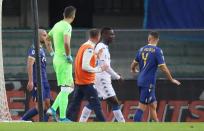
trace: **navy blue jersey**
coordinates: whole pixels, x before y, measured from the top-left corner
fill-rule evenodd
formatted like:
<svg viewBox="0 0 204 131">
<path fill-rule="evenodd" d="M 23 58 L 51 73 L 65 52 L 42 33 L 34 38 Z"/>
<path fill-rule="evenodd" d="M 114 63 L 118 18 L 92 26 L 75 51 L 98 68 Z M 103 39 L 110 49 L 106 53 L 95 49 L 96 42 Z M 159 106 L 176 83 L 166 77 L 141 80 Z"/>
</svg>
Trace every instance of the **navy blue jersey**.
<svg viewBox="0 0 204 131">
<path fill-rule="evenodd" d="M 42 79 L 42 82 L 47 82 L 46 66 L 46 58 L 44 49 L 41 47 L 39 51 L 39 53 L 41 64 L 41 70 L 42 74 L 41 72 Z M 37 81 L 37 74 L 36 67 L 36 63 L 34 63 L 33 66 L 33 82 L 36 83 Z M 35 58 L 35 49 L 33 45 L 29 50 L 28 52 L 28 56 L 31 57 Z"/>
<path fill-rule="evenodd" d="M 139 68 L 140 70 L 139 75 L 137 81 L 138 86 L 144 87 L 148 87 L 152 86 L 155 87 L 156 81 L 157 71 L 157 67 L 163 64 L 165 64 L 164 58 L 162 50 L 158 47 L 149 44 L 143 47 L 137 52 L 135 60 L 136 61 L 139 63 Z"/>
</svg>

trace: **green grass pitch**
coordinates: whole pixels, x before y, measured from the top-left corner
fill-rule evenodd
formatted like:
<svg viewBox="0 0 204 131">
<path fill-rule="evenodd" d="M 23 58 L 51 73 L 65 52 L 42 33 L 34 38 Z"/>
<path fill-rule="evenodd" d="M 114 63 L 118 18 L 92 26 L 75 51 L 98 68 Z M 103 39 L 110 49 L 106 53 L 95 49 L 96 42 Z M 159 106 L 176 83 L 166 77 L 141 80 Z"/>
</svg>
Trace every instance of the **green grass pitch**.
<svg viewBox="0 0 204 131">
<path fill-rule="evenodd" d="M 91 122 L 89 123 L 56 123 L 51 122 L 47 123 L 43 122 L 29 122 L 0 122 L 0 131 L 204 131 L 204 123 L 179 123 L 181 122 L 175 123 L 163 123 L 165 122 L 157 123 L 116 123 L 118 122 L 110 123 Z"/>
</svg>

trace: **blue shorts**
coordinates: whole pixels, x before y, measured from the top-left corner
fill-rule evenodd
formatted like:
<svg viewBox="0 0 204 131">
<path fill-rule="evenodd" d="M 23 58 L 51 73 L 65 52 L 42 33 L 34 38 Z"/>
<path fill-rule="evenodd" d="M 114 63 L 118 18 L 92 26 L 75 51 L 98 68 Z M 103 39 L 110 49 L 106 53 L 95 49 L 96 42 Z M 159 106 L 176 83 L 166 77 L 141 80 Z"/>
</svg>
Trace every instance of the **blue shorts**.
<svg viewBox="0 0 204 131">
<path fill-rule="evenodd" d="M 140 98 L 139 99 L 140 103 L 145 104 L 149 104 L 153 103 L 157 101 L 155 95 L 155 87 L 150 87 L 152 86 L 148 87 L 143 87 L 139 86 L 139 96 Z"/>
<path fill-rule="evenodd" d="M 42 94 L 43 100 L 44 101 L 46 99 L 50 99 L 51 98 L 50 91 L 50 86 L 48 82 L 43 82 L 42 85 L 42 90 L 43 96 Z M 37 92 L 37 85 L 38 84 L 34 83 L 34 87 L 32 91 L 32 95 L 33 101 L 37 102 L 37 97 L 38 99 Z"/>
</svg>

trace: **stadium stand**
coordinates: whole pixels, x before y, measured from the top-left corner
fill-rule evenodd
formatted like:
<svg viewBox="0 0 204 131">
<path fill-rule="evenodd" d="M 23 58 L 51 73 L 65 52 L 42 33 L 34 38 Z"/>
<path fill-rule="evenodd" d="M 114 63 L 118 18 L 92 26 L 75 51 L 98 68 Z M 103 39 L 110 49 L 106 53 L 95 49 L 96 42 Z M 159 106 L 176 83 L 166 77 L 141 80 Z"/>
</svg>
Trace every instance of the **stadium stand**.
<svg viewBox="0 0 204 131">
<path fill-rule="evenodd" d="M 204 61 L 202 61 L 202 57 L 204 57 L 204 39 L 203 35 L 204 31 L 186 31 L 182 30 L 178 31 L 174 31 L 160 31 L 160 46 L 163 50 L 167 64 L 175 77 L 190 78 L 188 77 L 195 78 L 204 77 Z M 18 79 L 27 79 L 26 68 L 26 55 L 28 49 L 32 43 L 32 35 L 31 31 L 27 30 L 7 30 L 3 32 L 3 46 L 4 64 L 5 78 L 10 79 L 18 77 Z M 114 69 L 124 76 L 125 79 L 134 79 L 130 71 L 130 65 L 134 57 L 137 50 L 142 46 L 146 44 L 147 40 L 146 40 L 148 32 L 143 30 L 116 30 L 116 38 L 114 43 L 110 47 L 112 55 L 112 64 Z M 84 30 L 76 30 L 73 32 L 72 47 L 72 53 L 74 57 L 79 47 L 79 44 L 85 40 L 87 36 Z M 52 60 L 49 56 L 47 60 L 48 64 L 47 70 L 49 78 L 54 80 L 54 73 L 52 65 Z M 159 77 L 162 78 L 165 77 L 159 73 Z"/>
</svg>

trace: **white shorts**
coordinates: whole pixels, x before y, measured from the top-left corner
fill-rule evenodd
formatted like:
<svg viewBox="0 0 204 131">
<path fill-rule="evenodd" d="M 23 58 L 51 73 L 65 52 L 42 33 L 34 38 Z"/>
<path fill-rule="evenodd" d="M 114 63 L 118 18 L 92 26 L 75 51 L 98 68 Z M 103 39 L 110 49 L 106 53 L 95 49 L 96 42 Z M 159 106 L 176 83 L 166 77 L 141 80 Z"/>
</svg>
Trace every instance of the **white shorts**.
<svg viewBox="0 0 204 131">
<path fill-rule="evenodd" d="M 104 99 L 110 98 L 111 97 L 116 96 L 116 95 L 111 83 L 111 80 L 102 78 L 97 78 L 96 76 L 95 89 L 97 90 L 98 94 L 98 96 L 103 98 Z"/>
</svg>

